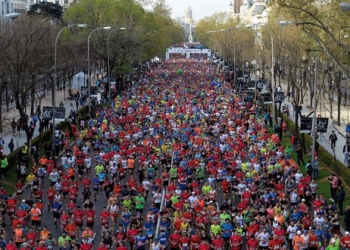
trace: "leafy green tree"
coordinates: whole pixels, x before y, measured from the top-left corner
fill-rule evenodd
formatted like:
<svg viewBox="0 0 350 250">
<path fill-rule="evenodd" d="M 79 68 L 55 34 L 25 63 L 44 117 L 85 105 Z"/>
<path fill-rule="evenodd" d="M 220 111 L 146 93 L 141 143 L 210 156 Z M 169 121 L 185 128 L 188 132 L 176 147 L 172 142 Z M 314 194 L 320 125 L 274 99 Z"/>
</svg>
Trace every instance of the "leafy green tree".
<svg viewBox="0 0 350 250">
<path fill-rule="evenodd" d="M 98 32 L 91 37 L 91 46 L 92 58 L 96 58 L 103 59 L 107 65 L 108 56 L 107 55 L 107 37 L 109 36 L 109 60 L 111 72 L 115 68 L 121 69 L 130 67 L 130 61 L 153 58 L 156 55 L 165 53 L 165 48 L 171 45 L 174 41 L 178 42 L 182 37 L 183 32 L 181 28 L 168 17 L 170 11 L 164 1 L 159 1 L 155 6 L 156 11 L 145 11 L 141 5 L 132 0 L 122 0 L 118 1 L 110 0 L 82 0 L 73 6 L 67 9 L 64 15 L 65 19 L 68 23 L 85 23 L 93 28 L 107 26 L 113 26 L 111 31 Z M 88 29 L 82 39 L 86 41 L 86 35 L 92 31 Z M 122 26 L 126 30 L 119 30 Z"/>
</svg>

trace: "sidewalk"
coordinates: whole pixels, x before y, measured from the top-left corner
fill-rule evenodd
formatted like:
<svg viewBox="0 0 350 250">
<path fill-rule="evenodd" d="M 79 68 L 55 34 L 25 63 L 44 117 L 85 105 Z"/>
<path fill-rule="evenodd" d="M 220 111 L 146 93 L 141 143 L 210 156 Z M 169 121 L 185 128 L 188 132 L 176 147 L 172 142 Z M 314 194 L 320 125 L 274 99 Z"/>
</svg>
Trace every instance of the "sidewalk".
<svg viewBox="0 0 350 250">
<path fill-rule="evenodd" d="M 345 128 L 347 119 L 348 119 L 347 115 L 349 111 L 350 107 L 341 106 L 341 122 L 340 126 L 336 125 L 330 118 L 330 113 L 328 112 L 330 109 L 330 103 L 321 98 L 318 102 L 318 106 L 316 115 L 322 114 L 320 115 L 325 118 L 329 118 L 328 128 L 327 133 L 323 133 L 323 139 L 321 136 L 318 141 L 320 145 L 332 155 L 335 153 L 335 158 L 341 162 L 344 162 L 343 146 L 344 146 L 346 142 L 345 135 Z M 312 109 L 308 106 L 310 102 L 309 94 L 305 94 L 304 103 L 302 106 L 302 114 L 308 114 L 312 112 Z M 330 135 L 332 131 L 335 131 L 338 139 L 334 151 L 331 147 L 329 139 L 329 135 Z M 291 97 L 289 102 L 287 97 L 281 105 L 288 104 L 290 108 L 290 118 L 294 123 L 295 117 L 292 111 L 293 104 L 291 103 L 292 99 Z M 286 91 L 287 91 L 287 81 L 281 81 L 282 91 L 287 95 Z M 336 118 L 337 104 L 333 101 L 333 115 L 334 119 Z M 321 109 L 319 108 L 321 104 Z"/>
<path fill-rule="evenodd" d="M 3 132 L 1 135 L 5 142 L 4 147 L 4 154 L 6 155 L 10 153 L 10 149 L 8 148 L 8 144 L 13 137 L 15 149 L 22 146 L 26 142 L 27 138 L 24 131 L 21 131 L 19 135 L 16 130 L 15 136 L 12 132 L 10 124 L 14 117 L 16 121 L 20 117 L 18 110 L 14 106 L 10 106 L 9 112 L 6 112 L 6 107 L 2 114 L 3 118 L 4 124 Z M 62 101 L 66 110 L 65 115 L 66 119 L 69 116 L 71 108 L 70 106 L 72 102 L 75 109 L 76 108 L 74 100 L 67 100 L 68 94 L 68 87 L 65 91 L 65 97 L 63 90 L 55 91 L 55 98 L 56 106 L 58 107 L 61 101 Z M 46 106 L 52 107 L 52 93 L 50 89 L 46 94 L 45 98 L 41 99 L 41 109 Z M 80 93 L 80 86 L 83 86 L 83 78 L 73 77 L 72 89 L 75 93 L 78 89 Z M 34 132 L 33 139 L 39 135 L 39 130 L 38 132 L 39 126 L 37 122 Z M 31 122 L 30 110 L 30 106 L 27 105 L 26 112 Z M 63 98 L 66 97 L 66 100 Z"/>
</svg>

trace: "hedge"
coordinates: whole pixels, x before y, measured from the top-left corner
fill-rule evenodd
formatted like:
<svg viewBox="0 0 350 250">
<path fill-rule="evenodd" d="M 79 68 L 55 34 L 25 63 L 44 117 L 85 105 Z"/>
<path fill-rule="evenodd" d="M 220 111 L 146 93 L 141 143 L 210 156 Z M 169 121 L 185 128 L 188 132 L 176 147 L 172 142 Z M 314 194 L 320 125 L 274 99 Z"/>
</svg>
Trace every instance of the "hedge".
<svg viewBox="0 0 350 250">
<path fill-rule="evenodd" d="M 350 180 L 350 169 L 341 162 L 333 157 L 335 156 L 333 155 L 325 149 L 324 148 L 320 146 L 318 151 L 318 155 L 319 161 L 320 161 L 330 167 L 330 169 L 342 177 L 343 180 Z M 295 124 L 290 118 L 283 114 L 283 120 L 287 123 L 289 132 L 290 131 L 295 131 L 295 130 L 296 125 Z M 305 147 L 308 152 L 310 150 L 313 142 L 313 140 L 311 136 L 307 134 L 305 134 Z"/>
<path fill-rule="evenodd" d="M 47 143 L 52 141 L 52 131 L 53 130 L 49 129 L 41 133 L 41 138 L 40 135 L 32 139 L 31 144 L 34 145 L 38 144 L 40 141 L 41 146 L 42 146 Z M 15 150 L 11 153 L 7 155 L 7 159 L 9 164 L 9 171 L 13 170 L 13 169 L 16 165 L 17 160 L 18 158 L 18 154 L 20 154 L 21 150 L 21 146 Z M 84 119 L 86 118 L 88 111 L 88 107 L 84 106 L 77 111 L 78 116 L 82 117 Z M 66 121 L 62 121 L 56 125 L 57 128 L 64 131 L 65 130 L 69 127 L 69 125 Z M 30 166 L 31 168 L 31 163 Z"/>
</svg>

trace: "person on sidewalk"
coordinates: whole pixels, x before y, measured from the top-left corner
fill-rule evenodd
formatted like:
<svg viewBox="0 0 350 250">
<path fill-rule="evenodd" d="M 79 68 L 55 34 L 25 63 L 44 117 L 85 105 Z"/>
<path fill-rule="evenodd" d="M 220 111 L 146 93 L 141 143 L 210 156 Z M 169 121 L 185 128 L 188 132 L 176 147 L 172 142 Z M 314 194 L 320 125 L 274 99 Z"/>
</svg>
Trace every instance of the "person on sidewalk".
<svg viewBox="0 0 350 250">
<path fill-rule="evenodd" d="M 348 163 L 349 159 L 350 147 L 350 143 L 346 142 L 347 143 L 343 146 L 344 162 L 344 163 Z"/>
<path fill-rule="evenodd" d="M 296 148 L 295 146 L 297 155 L 297 161 L 299 166 L 301 165 L 301 161 L 304 165 L 305 163 L 303 159 L 303 149 L 300 141 L 299 140 L 296 144 Z"/>
<path fill-rule="evenodd" d="M 343 213 L 343 204 L 345 197 L 345 192 L 342 186 L 339 186 L 338 189 L 338 196 L 337 194 L 338 201 L 337 199 L 338 203 L 339 211 L 339 215 L 343 215 L 344 211 Z"/>
<path fill-rule="evenodd" d="M 311 161 L 310 159 L 306 165 L 306 169 L 307 173 L 311 178 L 313 171 L 313 163 L 312 165 Z"/>
<path fill-rule="evenodd" d="M 338 183 L 338 177 L 333 173 L 329 178 L 328 176 L 329 185 L 330 183 L 331 198 L 335 201 L 337 201 L 338 187 L 339 186 Z"/>
<path fill-rule="evenodd" d="M 34 126 L 35 128 L 38 120 L 38 117 L 35 113 L 32 117 L 32 122 Z"/>
<path fill-rule="evenodd" d="M 331 142 L 331 148 L 334 149 L 336 145 L 337 137 L 337 136 L 333 130 L 329 137 L 329 141 Z"/>
<path fill-rule="evenodd" d="M 0 146 L 2 146 L 2 148 L 5 144 L 5 143 L 4 139 L 0 136 Z"/>
<path fill-rule="evenodd" d="M 4 179 L 7 177 L 8 164 L 9 166 L 7 158 L 4 155 L 1 160 L 0 166 L 1 170 L 0 172 L 1 174 L 1 178 Z"/>
<path fill-rule="evenodd" d="M 17 123 L 13 117 L 12 123 L 11 121 L 11 126 L 13 135 L 15 135 L 16 131 Z"/>
<path fill-rule="evenodd" d="M 11 153 L 14 151 L 14 142 L 12 137 L 8 145 L 9 148 Z"/>
<path fill-rule="evenodd" d="M 316 156 L 313 164 L 312 165 L 313 169 L 312 174 L 312 178 L 315 179 L 319 177 L 319 164 L 318 157 Z"/>
</svg>

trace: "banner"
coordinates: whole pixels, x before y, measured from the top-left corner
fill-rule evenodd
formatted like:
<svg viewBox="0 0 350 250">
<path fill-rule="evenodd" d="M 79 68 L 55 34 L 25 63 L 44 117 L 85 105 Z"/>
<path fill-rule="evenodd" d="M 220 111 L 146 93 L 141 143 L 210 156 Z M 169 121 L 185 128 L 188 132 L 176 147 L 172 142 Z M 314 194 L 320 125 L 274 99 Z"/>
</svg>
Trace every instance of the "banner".
<svg viewBox="0 0 350 250">
<path fill-rule="evenodd" d="M 257 88 L 258 90 L 262 90 L 263 88 L 264 82 L 260 80 L 261 81 L 257 81 Z"/>
<path fill-rule="evenodd" d="M 99 88 L 95 86 L 91 86 L 93 87 L 90 87 L 90 92 L 91 96 L 96 98 L 99 91 Z M 84 97 L 88 97 L 88 87 L 81 87 L 81 96 Z"/>
<path fill-rule="evenodd" d="M 257 89 L 255 87 L 255 82 L 254 81 L 250 81 L 249 83 L 248 81 L 248 89 L 253 90 Z"/>
<path fill-rule="evenodd" d="M 326 133 L 328 128 L 328 120 L 330 119 L 326 118 L 317 118 L 317 125 L 316 123 L 317 128 L 317 132 Z"/>
<path fill-rule="evenodd" d="M 283 102 L 285 97 L 284 96 L 284 92 L 275 92 L 275 103 L 281 103 Z"/>
<path fill-rule="evenodd" d="M 83 97 L 87 97 L 88 95 L 88 87 L 81 87 L 81 96 Z"/>
<path fill-rule="evenodd" d="M 65 110 L 67 109 L 63 108 L 57 107 L 55 109 L 55 119 L 63 119 L 64 121 L 65 117 Z"/>
<path fill-rule="evenodd" d="M 45 106 L 44 108 L 43 106 L 43 109 L 42 118 L 46 120 L 49 120 L 53 118 L 53 112 L 52 107 Z"/>
<path fill-rule="evenodd" d="M 310 133 L 312 129 L 312 118 L 307 118 L 301 117 L 300 128 L 300 133 Z"/>
<path fill-rule="evenodd" d="M 264 104 L 272 104 L 272 97 L 271 93 L 265 93 L 263 94 L 262 95 L 262 99 L 263 97 Z"/>
<path fill-rule="evenodd" d="M 99 88 L 97 87 L 91 87 L 90 89 L 90 93 L 91 97 L 97 98 L 98 92 L 99 92 Z"/>
</svg>

